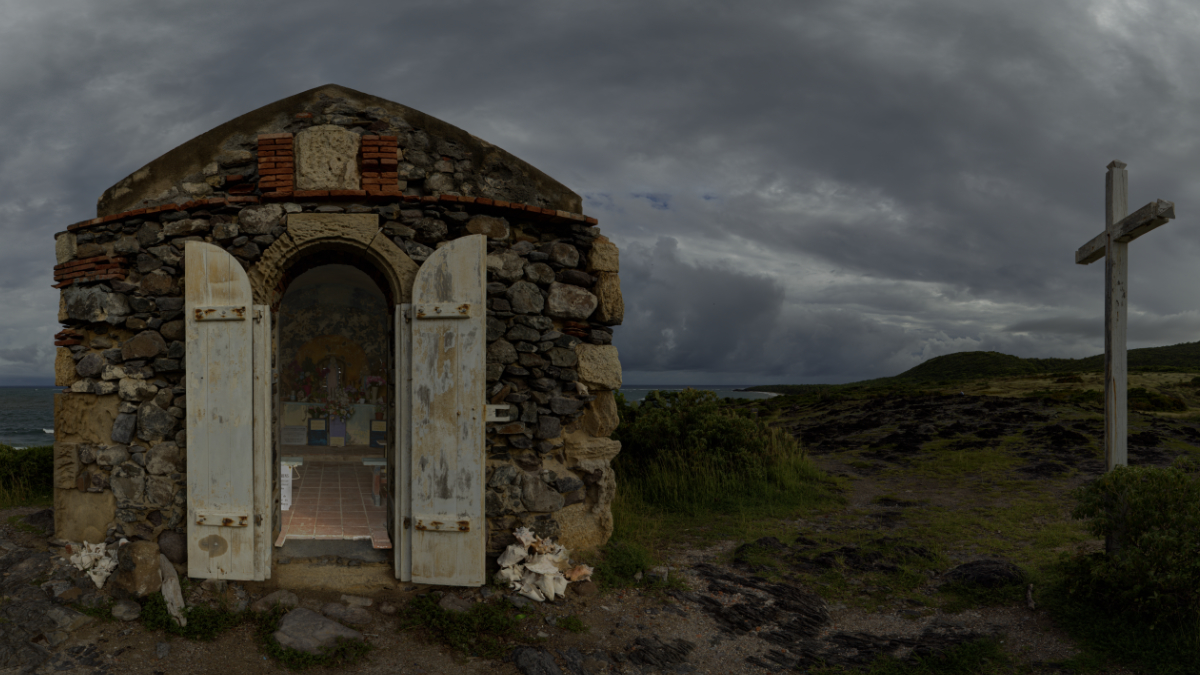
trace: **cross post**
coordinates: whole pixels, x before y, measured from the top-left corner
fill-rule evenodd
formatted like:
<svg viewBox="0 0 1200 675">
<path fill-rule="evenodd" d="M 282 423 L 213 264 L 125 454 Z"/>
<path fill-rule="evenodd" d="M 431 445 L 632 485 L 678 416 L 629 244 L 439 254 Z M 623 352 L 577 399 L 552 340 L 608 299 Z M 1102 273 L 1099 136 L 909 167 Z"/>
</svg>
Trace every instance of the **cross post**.
<svg viewBox="0 0 1200 675">
<path fill-rule="evenodd" d="M 1127 394 L 1128 382 L 1126 336 L 1127 318 L 1128 242 L 1175 218 L 1173 202 L 1156 200 L 1128 215 L 1128 178 L 1125 163 L 1115 160 L 1106 167 L 1106 230 L 1076 251 L 1076 264 L 1088 264 L 1105 257 L 1105 427 L 1104 438 L 1106 471 L 1112 471 L 1117 465 L 1127 465 L 1127 446 L 1128 424 Z M 1109 536 L 1105 549 L 1111 554 L 1120 548 L 1120 539 Z"/>
</svg>

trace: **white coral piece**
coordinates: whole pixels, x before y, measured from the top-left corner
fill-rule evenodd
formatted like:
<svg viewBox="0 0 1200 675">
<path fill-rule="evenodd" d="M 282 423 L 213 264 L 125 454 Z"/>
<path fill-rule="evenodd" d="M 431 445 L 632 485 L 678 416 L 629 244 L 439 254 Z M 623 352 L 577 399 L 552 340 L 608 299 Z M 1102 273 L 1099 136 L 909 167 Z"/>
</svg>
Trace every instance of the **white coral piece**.
<svg viewBox="0 0 1200 675">
<path fill-rule="evenodd" d="M 553 601 L 555 597 L 555 585 L 552 580 L 554 578 L 550 575 L 541 574 L 535 580 L 535 585 L 545 596 L 548 600 Z"/>
<path fill-rule="evenodd" d="M 70 562 L 80 570 L 86 572 L 96 585 L 98 589 L 103 587 L 106 580 L 116 567 L 116 550 L 108 552 L 103 542 L 90 544 L 85 541 L 81 546 L 81 550 L 71 555 Z M 123 539 L 121 543 L 126 543 Z"/>
<path fill-rule="evenodd" d="M 509 567 L 523 560 L 527 557 L 528 553 L 525 547 L 519 544 L 512 544 L 506 548 L 504 552 L 498 557 L 498 564 L 502 567 Z"/>
<path fill-rule="evenodd" d="M 523 572 L 522 566 L 518 565 L 513 567 L 505 567 L 500 569 L 493 577 L 497 582 L 511 585 L 515 583 L 519 587 Z"/>
<path fill-rule="evenodd" d="M 569 581 L 561 574 L 557 574 L 552 576 L 548 577 L 553 586 L 555 593 L 560 596 L 565 596 L 566 589 Z"/>
<path fill-rule="evenodd" d="M 539 602 L 544 602 L 546 598 L 542 592 L 537 587 L 533 579 L 534 578 L 529 578 L 522 586 L 519 592 L 522 595 L 532 600 Z"/>
<path fill-rule="evenodd" d="M 523 546 L 528 547 L 533 543 L 536 537 L 527 527 L 519 527 L 514 532 L 514 536 Z"/>
<path fill-rule="evenodd" d="M 574 567 L 565 573 L 565 577 L 569 582 L 585 581 L 589 581 L 594 570 L 592 567 L 584 564 L 579 564 Z"/>
<path fill-rule="evenodd" d="M 527 570 L 537 574 L 548 575 L 556 574 L 560 571 L 554 564 L 552 559 L 546 555 L 536 555 L 529 559 L 525 566 Z"/>
</svg>

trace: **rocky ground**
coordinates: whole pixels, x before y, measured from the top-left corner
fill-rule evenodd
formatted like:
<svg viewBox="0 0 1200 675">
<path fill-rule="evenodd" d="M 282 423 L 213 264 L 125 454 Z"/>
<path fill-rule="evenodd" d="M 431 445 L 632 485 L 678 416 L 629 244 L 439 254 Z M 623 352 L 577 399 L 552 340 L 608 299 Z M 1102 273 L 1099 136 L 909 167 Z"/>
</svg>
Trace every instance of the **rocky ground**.
<svg viewBox="0 0 1200 675">
<path fill-rule="evenodd" d="M 309 672 L 547 674 L 654 673 L 759 673 L 809 667 L 821 662 L 855 667 L 883 654 L 912 659 L 982 636 L 995 636 L 1026 673 L 1053 673 L 1079 649 L 1036 604 L 1037 590 L 1005 607 L 954 607 L 945 585 L 956 581 L 972 587 L 1026 586 L 1036 564 L 1055 552 L 1098 546 L 1085 535 L 1038 535 L 1038 529 L 1067 519 L 1068 491 L 1103 473 L 1101 412 L 1038 400 L 972 396 L 926 395 L 788 407 L 777 421 L 799 435 L 820 467 L 845 479 L 847 507 L 774 523 L 752 541 L 707 541 L 683 537 L 663 551 L 682 586 L 601 593 L 586 585 L 553 604 L 524 603 L 520 635 L 501 661 L 466 657 L 397 625 L 415 596 L 433 592 L 447 609 L 495 600 L 500 591 L 426 588 L 400 584 L 355 596 L 328 589 L 294 589 L 295 621 L 310 635 L 317 624 L 369 642 L 375 649 L 352 669 L 316 668 Z M 0 615 L 0 672 L 167 673 L 275 673 L 285 669 L 264 653 L 247 624 L 208 642 L 190 642 L 145 629 L 125 603 L 119 618 L 94 619 L 76 611 L 105 600 L 34 529 L 8 524 L 9 515 L 29 516 L 36 508 L 0 513 Z M 1133 413 L 1130 420 L 1130 464 L 1166 465 L 1200 443 L 1200 427 L 1185 419 Z M 261 584 L 208 585 L 196 587 L 189 601 L 252 605 L 276 590 Z M 291 561 L 314 566 L 315 576 L 335 574 L 338 561 Z M 587 632 L 567 631 L 565 617 L 578 617 Z"/>
</svg>

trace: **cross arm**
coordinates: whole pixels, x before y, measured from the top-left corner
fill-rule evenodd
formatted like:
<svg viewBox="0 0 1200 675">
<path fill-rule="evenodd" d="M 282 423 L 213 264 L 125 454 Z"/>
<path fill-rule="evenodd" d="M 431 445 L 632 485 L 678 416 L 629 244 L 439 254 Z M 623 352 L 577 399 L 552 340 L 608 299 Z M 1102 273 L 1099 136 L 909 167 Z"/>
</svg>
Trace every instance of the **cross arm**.
<svg viewBox="0 0 1200 675">
<path fill-rule="evenodd" d="M 1175 217 L 1173 201 L 1156 200 L 1131 213 L 1113 226 L 1117 241 L 1123 243 L 1129 242 L 1164 224 Z M 1076 252 L 1076 264 L 1088 264 L 1104 257 L 1106 251 L 1107 231 L 1095 237 Z"/>
</svg>

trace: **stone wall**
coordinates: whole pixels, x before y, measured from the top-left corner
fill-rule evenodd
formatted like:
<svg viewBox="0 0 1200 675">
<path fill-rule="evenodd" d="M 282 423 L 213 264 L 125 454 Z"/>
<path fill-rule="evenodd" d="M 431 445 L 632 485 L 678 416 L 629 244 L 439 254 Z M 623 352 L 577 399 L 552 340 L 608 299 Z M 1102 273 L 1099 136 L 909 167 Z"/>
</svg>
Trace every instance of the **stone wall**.
<svg viewBox="0 0 1200 675">
<path fill-rule="evenodd" d="M 470 136 L 439 137 L 431 131 L 451 126 L 409 127 L 394 136 L 374 132 L 398 130 L 396 120 L 381 121 L 349 98 L 325 95 L 299 103 L 296 111 L 278 110 L 269 125 L 231 131 L 225 141 L 211 143 L 212 157 L 161 158 L 147 167 L 201 165 L 199 175 L 180 173 L 177 182 L 153 194 L 137 194 L 139 187 L 162 187 L 163 176 L 119 182 L 101 201 L 139 206 L 72 225 L 56 235 L 56 287 L 61 289 L 56 379 L 65 388 L 56 405 L 56 499 L 59 537 L 71 540 L 126 537 L 160 541 L 186 533 L 187 406 L 183 333 L 183 249 L 187 241 L 205 241 L 224 248 L 249 271 L 256 295 L 278 308 L 291 250 L 329 215 L 354 214 L 365 232 L 385 238 L 390 257 L 410 266 L 425 260 L 438 245 L 469 234 L 487 235 L 487 399 L 516 406 L 516 420 L 487 424 L 489 552 L 502 551 L 514 526 L 525 525 L 576 550 L 601 545 L 611 533 L 610 503 L 616 489 L 610 462 L 620 449 L 609 437 L 617 424 L 613 391 L 620 386 L 620 368 L 610 328 L 623 320 L 617 248 L 599 233 L 595 220 L 560 208 L 495 199 L 482 194 L 523 195 L 559 207 L 579 198 L 518 160 Z M 353 236 L 333 254 L 342 265 L 355 257 Z M 182 203 L 161 203 L 181 195 L 196 198 Z M 367 236 L 361 249 L 381 247 Z M 279 116 L 287 117 L 288 130 L 279 130 Z"/>
</svg>

